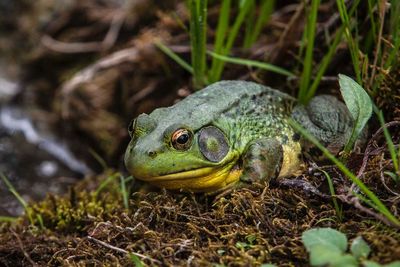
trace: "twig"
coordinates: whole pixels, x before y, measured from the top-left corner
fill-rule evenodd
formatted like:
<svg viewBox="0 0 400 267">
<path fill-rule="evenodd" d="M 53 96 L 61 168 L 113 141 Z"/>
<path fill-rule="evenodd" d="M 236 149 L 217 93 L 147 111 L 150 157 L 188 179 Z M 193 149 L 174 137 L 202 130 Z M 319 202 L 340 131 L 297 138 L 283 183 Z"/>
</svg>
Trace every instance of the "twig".
<svg viewBox="0 0 400 267">
<path fill-rule="evenodd" d="M 382 156 L 379 163 L 380 169 L 380 175 L 381 181 L 383 185 L 388 191 L 397 196 L 400 196 L 400 194 L 395 192 L 389 188 L 386 184 L 385 179 L 383 173 L 383 165 L 382 163 L 384 158 L 383 155 Z"/>
<path fill-rule="evenodd" d="M 376 140 L 379 135 L 383 132 L 384 128 L 388 128 L 394 126 L 400 125 L 400 121 L 392 121 L 385 124 L 385 125 L 379 128 L 371 138 L 369 141 L 365 150 L 362 164 L 357 174 L 357 176 L 359 179 L 364 172 L 369 158 L 369 157 L 372 153 L 371 152 L 373 141 Z"/>
<path fill-rule="evenodd" d="M 38 266 L 30 257 L 28 253 L 25 250 L 23 246 L 23 244 L 20 238 L 17 233 L 16 233 L 12 230 L 10 230 L 16 238 L 19 246 L 25 257 L 29 262 L 32 266 Z"/>
<path fill-rule="evenodd" d="M 277 179 L 277 183 L 280 185 L 286 186 L 290 188 L 297 187 L 297 188 L 301 188 L 305 193 L 312 194 L 319 196 L 323 198 L 329 198 L 331 197 L 327 195 L 322 193 L 315 187 L 310 183 L 307 181 L 299 179 L 288 179 L 280 178 L 282 179 Z"/>
<path fill-rule="evenodd" d="M 155 91 L 156 89 L 157 82 L 153 81 L 150 81 L 149 84 L 134 95 L 132 97 L 128 102 L 129 103 L 128 106 L 132 106 L 145 98 Z"/>
<path fill-rule="evenodd" d="M 275 53 L 270 53 L 271 56 L 269 57 L 268 62 L 273 62 L 278 59 L 280 55 L 282 50 L 286 47 L 287 47 L 290 42 L 287 40 L 287 36 L 288 38 L 290 32 L 293 31 L 293 26 L 298 24 L 297 23 L 302 17 L 303 12 L 304 8 L 304 2 L 300 2 L 302 3 L 296 6 L 295 12 L 288 23 L 287 24 L 282 34 L 281 34 L 276 46 L 274 48 Z"/>
<path fill-rule="evenodd" d="M 92 64 L 88 66 L 82 70 L 76 73 L 72 78 L 62 85 L 61 92 L 64 95 L 68 95 L 78 86 L 93 79 L 94 75 L 102 70 L 113 67 L 120 64 L 125 62 L 136 61 L 139 59 L 139 55 L 137 47 L 131 47 L 126 49 L 120 50 L 107 56 Z"/>
<path fill-rule="evenodd" d="M 149 260 L 158 264 L 161 264 L 161 262 L 157 260 L 153 259 L 149 257 L 136 252 L 129 251 L 116 247 L 105 242 L 90 236 L 87 236 L 88 239 L 95 242 L 96 243 L 110 249 L 127 255 L 132 254 L 143 259 L 145 259 Z"/>
<path fill-rule="evenodd" d="M 344 202 L 345 202 L 352 205 L 356 208 L 357 208 L 363 212 L 364 212 L 372 216 L 381 221 L 387 225 L 398 228 L 400 228 L 400 226 L 391 222 L 387 218 L 380 214 L 376 213 L 369 209 L 363 206 L 362 205 L 357 197 L 346 195 L 337 195 L 338 198 Z"/>
<path fill-rule="evenodd" d="M 117 39 L 120 30 L 122 26 L 125 19 L 125 12 L 117 12 L 114 16 L 111 23 L 108 31 L 104 38 L 102 42 L 82 42 L 68 43 L 59 41 L 48 35 L 44 35 L 41 39 L 42 44 L 47 48 L 56 52 L 63 53 L 76 53 L 97 52 L 107 50 L 111 48 L 115 43 Z"/>
</svg>

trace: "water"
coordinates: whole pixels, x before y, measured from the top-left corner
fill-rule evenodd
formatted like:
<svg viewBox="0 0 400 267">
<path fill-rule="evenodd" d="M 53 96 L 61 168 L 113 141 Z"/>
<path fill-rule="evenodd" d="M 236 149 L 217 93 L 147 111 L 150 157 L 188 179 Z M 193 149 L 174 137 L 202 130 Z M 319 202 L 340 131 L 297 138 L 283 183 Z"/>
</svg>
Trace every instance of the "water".
<svg viewBox="0 0 400 267">
<path fill-rule="evenodd" d="M 73 155 L 68 146 L 66 141 L 56 137 L 51 131 L 42 125 L 40 128 L 35 126 L 35 122 L 30 118 L 29 113 L 26 108 L 13 105 L 10 102 L 19 90 L 18 84 L 0 76 L 0 172 L 6 175 L 15 188 L 23 197 L 26 201 L 42 199 L 49 192 L 58 194 L 66 192 L 68 187 L 76 182 L 81 177 L 92 172 L 90 168 L 82 161 L 78 159 Z M 12 216 L 16 216 L 22 213 L 22 207 L 1 181 L 0 184 L 0 215 Z"/>
</svg>

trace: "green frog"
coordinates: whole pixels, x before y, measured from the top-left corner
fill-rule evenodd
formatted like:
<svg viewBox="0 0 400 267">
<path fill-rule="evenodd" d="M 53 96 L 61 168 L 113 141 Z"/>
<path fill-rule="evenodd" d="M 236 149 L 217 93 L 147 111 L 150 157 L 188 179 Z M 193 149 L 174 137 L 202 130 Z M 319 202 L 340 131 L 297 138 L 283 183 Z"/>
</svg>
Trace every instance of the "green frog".
<svg viewBox="0 0 400 267">
<path fill-rule="evenodd" d="M 236 185 L 244 185 L 292 175 L 298 170 L 302 162 L 302 150 L 310 146 L 288 125 L 291 118 L 298 122 L 333 152 L 338 152 L 348 139 L 351 133 L 353 121 L 345 105 L 333 96 L 325 95 L 314 97 L 307 106 L 297 104 L 294 98 L 280 91 L 256 83 L 243 81 L 220 81 L 192 94 L 171 107 L 159 108 L 148 114 L 142 114 L 132 121 L 128 129 L 131 139 L 125 154 L 125 164 L 130 173 L 136 178 L 162 188 L 198 192 L 215 192 Z"/>
</svg>

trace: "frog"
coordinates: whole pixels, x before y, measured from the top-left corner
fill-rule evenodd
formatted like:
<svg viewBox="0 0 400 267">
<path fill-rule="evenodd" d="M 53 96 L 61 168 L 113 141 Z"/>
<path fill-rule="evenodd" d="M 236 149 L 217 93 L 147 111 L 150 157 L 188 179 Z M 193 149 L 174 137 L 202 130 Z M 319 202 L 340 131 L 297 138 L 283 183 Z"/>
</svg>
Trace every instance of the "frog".
<svg viewBox="0 0 400 267">
<path fill-rule="evenodd" d="M 188 96 L 170 107 L 157 108 L 149 114 L 144 113 L 132 120 L 128 128 L 131 139 L 126 150 L 124 158 L 125 166 L 134 178 L 148 183 L 157 187 L 172 190 L 212 193 L 238 186 L 243 186 L 259 183 L 268 183 L 272 180 L 293 175 L 303 163 L 303 154 L 312 151 L 312 147 L 291 127 L 290 120 L 296 121 L 332 152 L 337 153 L 348 140 L 354 122 L 346 106 L 334 96 L 326 95 L 315 96 L 307 105 L 303 105 L 290 95 L 270 87 L 253 82 L 233 80 L 216 82 Z"/>
</svg>

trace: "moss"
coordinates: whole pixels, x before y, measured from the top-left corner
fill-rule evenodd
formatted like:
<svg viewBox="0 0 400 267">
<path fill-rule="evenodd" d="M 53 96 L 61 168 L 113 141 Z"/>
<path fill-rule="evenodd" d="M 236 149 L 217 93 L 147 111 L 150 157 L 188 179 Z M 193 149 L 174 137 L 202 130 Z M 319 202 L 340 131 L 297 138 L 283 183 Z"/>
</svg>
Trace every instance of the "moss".
<svg viewBox="0 0 400 267">
<path fill-rule="evenodd" d="M 147 193 L 137 192 L 130 199 L 129 210 L 124 209 L 118 179 L 112 179 L 100 193 L 96 194 L 96 187 L 111 174 L 101 176 L 89 178 L 75 187 L 66 196 L 49 196 L 43 201 L 32 205 L 32 216 L 41 215 L 45 229 L 33 228 L 26 218 L 14 224 L 3 224 L 0 228 L 0 263 L 10 265 L 18 261 L 30 264 L 28 258 L 39 265 L 60 265 L 77 266 L 98 264 L 106 266 L 133 265 L 128 252 L 137 253 L 143 262 L 150 265 L 203 265 L 211 263 L 226 265 L 251 266 L 272 262 L 282 266 L 308 266 L 308 256 L 301 242 L 302 232 L 313 227 L 334 227 L 344 232 L 351 238 L 361 234 L 373 247 L 372 259 L 381 262 L 389 262 L 400 258 L 398 252 L 400 236 L 395 229 L 383 225 L 349 206 L 344 206 L 345 221 L 339 223 L 335 218 L 335 211 L 331 204 L 331 200 L 308 194 L 297 189 L 284 187 L 272 182 L 269 188 L 258 187 L 238 189 L 223 197 L 217 198 L 209 196 L 160 191 Z M 306 178 L 315 186 L 324 182 L 322 176 L 314 176 Z M 21 240 L 22 246 L 15 242 L 16 236 Z"/>
</svg>

